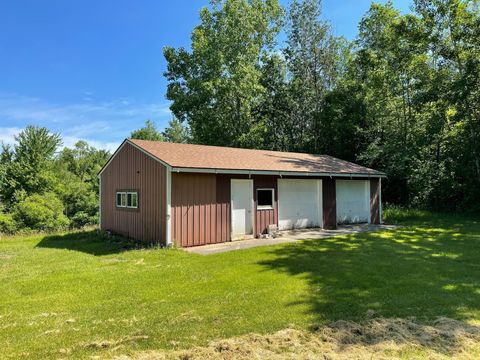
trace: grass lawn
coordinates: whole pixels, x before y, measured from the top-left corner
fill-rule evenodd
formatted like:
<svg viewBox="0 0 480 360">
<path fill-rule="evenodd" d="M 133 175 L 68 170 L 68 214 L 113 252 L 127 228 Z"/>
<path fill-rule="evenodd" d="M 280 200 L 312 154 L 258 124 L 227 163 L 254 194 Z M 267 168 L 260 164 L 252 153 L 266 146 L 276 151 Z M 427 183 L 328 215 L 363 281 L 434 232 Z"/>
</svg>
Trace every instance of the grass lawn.
<svg viewBox="0 0 480 360">
<path fill-rule="evenodd" d="M 475 216 L 416 214 L 412 216 L 386 213 L 390 220 L 398 221 L 406 225 L 395 230 L 361 234 L 203 256 L 172 249 L 153 249 L 133 250 L 117 239 L 107 240 L 95 231 L 63 234 L 8 237 L 0 240 L 0 358 L 50 358 L 67 357 L 80 358 L 96 355 L 127 354 L 138 350 L 180 348 L 206 344 L 209 340 L 230 337 L 250 332 L 269 333 L 291 326 L 302 329 L 340 319 L 349 320 L 363 320 L 368 310 L 374 310 L 378 315 L 388 317 L 415 317 L 421 322 L 443 316 L 470 322 L 480 321 L 480 221 Z"/>
</svg>

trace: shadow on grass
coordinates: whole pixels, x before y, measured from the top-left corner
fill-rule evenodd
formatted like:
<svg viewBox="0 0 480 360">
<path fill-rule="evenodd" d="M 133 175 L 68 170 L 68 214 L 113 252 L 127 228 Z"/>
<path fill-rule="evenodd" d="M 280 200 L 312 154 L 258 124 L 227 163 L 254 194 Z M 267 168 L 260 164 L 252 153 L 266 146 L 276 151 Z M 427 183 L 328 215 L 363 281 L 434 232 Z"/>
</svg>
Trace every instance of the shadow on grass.
<svg viewBox="0 0 480 360">
<path fill-rule="evenodd" d="M 64 249 L 82 252 L 97 256 L 114 254 L 139 248 L 139 244 L 132 240 L 118 236 L 107 236 L 96 230 L 89 231 L 82 231 L 64 234 L 54 235 L 47 235 L 35 246 L 39 248 L 47 248 Z"/>
<path fill-rule="evenodd" d="M 424 220 L 417 226 L 412 225 L 391 231 L 359 234 L 336 238 L 313 240 L 272 249 L 273 258 L 259 263 L 267 269 L 305 277 L 309 284 L 308 294 L 289 305 L 307 304 L 310 312 L 319 323 L 341 320 L 363 320 L 366 314 L 372 312 L 381 317 L 406 319 L 413 316 L 421 321 L 429 322 L 439 317 L 447 317 L 463 321 L 480 318 L 480 225 L 476 220 L 468 219 L 462 222 L 456 218 L 445 222 L 436 222 L 426 227 Z M 455 351 L 455 341 L 450 350 Z"/>
</svg>

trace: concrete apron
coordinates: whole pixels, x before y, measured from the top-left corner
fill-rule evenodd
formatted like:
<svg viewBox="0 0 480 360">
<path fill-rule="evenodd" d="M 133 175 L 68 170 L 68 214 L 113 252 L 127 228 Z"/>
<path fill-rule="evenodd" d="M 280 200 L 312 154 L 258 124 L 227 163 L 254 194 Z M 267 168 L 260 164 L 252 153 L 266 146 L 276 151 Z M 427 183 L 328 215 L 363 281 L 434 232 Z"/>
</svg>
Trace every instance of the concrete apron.
<svg viewBox="0 0 480 360">
<path fill-rule="evenodd" d="M 382 225 L 361 224 L 357 225 L 343 225 L 334 230 L 312 229 L 304 229 L 281 231 L 278 237 L 274 238 L 254 238 L 246 240 L 241 240 L 223 243 L 206 245 L 186 248 L 182 249 L 188 252 L 206 255 L 263 246 L 287 243 L 310 239 L 319 239 L 337 236 L 371 231 L 375 231 L 395 229 L 398 226 L 392 225 Z"/>
</svg>

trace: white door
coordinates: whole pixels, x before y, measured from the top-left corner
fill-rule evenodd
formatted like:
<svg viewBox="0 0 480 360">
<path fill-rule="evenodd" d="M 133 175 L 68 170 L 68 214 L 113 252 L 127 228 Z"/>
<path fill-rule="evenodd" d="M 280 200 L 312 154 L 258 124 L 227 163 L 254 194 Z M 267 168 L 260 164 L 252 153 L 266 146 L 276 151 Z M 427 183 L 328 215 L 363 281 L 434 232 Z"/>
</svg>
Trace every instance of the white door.
<svg viewBox="0 0 480 360">
<path fill-rule="evenodd" d="M 280 230 L 299 228 L 323 227 L 322 214 L 322 184 L 321 180 L 309 179 L 278 179 L 278 218 Z"/>
<path fill-rule="evenodd" d="M 354 223 L 370 223 L 370 182 L 367 180 L 336 180 L 336 197 L 337 219 L 337 223 L 341 224 Z"/>
<path fill-rule="evenodd" d="M 235 179 L 231 179 L 231 204 L 232 226 L 232 239 L 239 239 L 249 235 L 253 235 L 253 215 L 252 211 L 253 205 L 253 180 Z"/>
</svg>

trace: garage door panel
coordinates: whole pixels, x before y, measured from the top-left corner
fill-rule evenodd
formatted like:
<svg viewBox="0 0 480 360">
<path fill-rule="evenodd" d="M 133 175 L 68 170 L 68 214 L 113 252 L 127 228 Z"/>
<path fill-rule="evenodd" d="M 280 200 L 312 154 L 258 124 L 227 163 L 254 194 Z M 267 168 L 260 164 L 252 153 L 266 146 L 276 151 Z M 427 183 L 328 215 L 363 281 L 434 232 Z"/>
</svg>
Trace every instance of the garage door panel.
<svg viewBox="0 0 480 360">
<path fill-rule="evenodd" d="M 337 216 L 337 223 L 340 224 L 363 223 L 367 223 L 370 221 L 369 180 L 336 180 L 336 194 Z"/>
<path fill-rule="evenodd" d="M 303 179 L 278 179 L 278 202 L 279 210 L 278 214 L 280 230 L 299 228 L 318 227 L 322 227 L 321 216 L 321 180 Z"/>
</svg>

